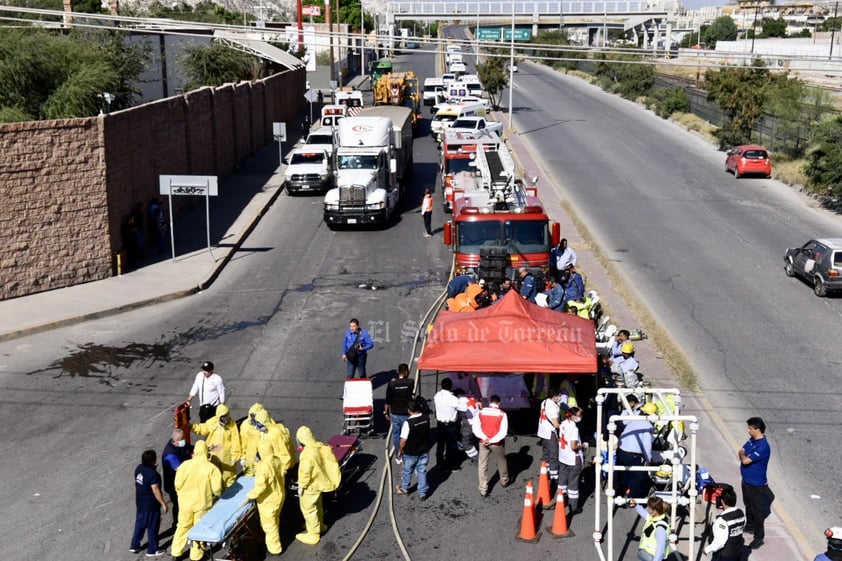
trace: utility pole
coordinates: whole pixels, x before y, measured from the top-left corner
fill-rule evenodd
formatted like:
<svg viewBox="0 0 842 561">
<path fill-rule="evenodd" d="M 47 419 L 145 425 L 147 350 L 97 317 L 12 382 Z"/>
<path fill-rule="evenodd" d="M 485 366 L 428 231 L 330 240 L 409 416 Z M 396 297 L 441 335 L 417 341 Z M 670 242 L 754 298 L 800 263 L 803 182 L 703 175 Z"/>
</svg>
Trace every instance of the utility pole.
<svg viewBox="0 0 842 561">
<path fill-rule="evenodd" d="M 334 45 L 333 26 L 331 10 L 331 4 L 330 0 L 324 0 L 326 17 L 326 21 L 328 25 L 329 35 L 329 51 L 330 73 L 331 81 L 336 81 L 334 53 Z"/>
<path fill-rule="evenodd" d="M 758 9 L 758 4 L 755 4 L 754 19 L 752 27 L 752 33 L 751 54 L 755 53 L 754 52 L 754 50 L 756 31 L 756 24 Z"/>
<path fill-rule="evenodd" d="M 366 75 L 365 62 L 365 42 L 366 38 L 364 22 L 364 11 L 363 4 L 362 0 L 360 0 L 361 29 L 360 50 L 360 74 L 363 79 Z"/>
<path fill-rule="evenodd" d="M 512 0 L 512 10 L 511 31 L 510 54 L 509 77 L 508 113 L 509 128 L 510 132 L 514 130 L 512 118 L 513 90 L 513 77 L 514 79 L 513 68 L 515 63 L 514 58 L 514 48 L 515 26 L 515 2 Z"/>
<path fill-rule="evenodd" d="M 835 28 L 838 23 L 837 19 L 838 7 L 838 3 L 836 1 L 834 11 L 834 25 L 831 32 L 831 36 L 829 56 L 832 60 L 833 52 L 833 45 L 835 38 L 835 33 L 836 29 Z"/>
</svg>

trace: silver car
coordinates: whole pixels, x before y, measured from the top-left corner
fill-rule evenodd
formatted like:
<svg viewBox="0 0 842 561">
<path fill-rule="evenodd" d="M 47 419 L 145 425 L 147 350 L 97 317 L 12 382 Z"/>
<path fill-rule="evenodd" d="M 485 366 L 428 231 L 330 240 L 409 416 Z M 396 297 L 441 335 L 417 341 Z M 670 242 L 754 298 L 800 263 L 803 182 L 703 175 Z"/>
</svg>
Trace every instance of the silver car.
<svg viewBox="0 0 842 561">
<path fill-rule="evenodd" d="M 821 297 L 826 296 L 829 292 L 842 291 L 842 238 L 818 238 L 809 241 L 800 247 L 787 249 L 784 257 L 786 275 L 792 277 L 797 276 L 812 284 L 816 295 Z"/>
</svg>

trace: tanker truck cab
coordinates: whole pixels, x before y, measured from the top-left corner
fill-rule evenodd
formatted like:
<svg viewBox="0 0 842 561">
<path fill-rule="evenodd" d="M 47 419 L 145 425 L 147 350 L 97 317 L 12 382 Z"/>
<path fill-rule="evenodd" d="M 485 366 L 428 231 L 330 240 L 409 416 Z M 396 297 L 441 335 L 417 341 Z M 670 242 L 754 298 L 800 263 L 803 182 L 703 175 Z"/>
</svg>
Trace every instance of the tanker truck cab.
<svg viewBox="0 0 842 561">
<path fill-rule="evenodd" d="M 330 228 L 341 225 L 383 224 L 388 223 L 402 194 L 397 175 L 396 149 L 391 118 L 380 116 L 355 116 L 340 120 L 338 131 L 339 145 L 336 152 L 337 175 L 335 188 L 327 192 L 324 201 L 324 220 Z"/>
</svg>

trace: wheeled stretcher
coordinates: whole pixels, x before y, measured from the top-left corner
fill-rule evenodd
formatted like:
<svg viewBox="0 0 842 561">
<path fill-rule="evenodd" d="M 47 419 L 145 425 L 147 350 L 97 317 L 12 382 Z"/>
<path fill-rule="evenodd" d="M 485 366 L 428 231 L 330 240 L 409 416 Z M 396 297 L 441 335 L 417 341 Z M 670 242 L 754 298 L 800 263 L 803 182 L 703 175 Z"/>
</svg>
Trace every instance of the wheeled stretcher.
<svg viewBox="0 0 842 561">
<path fill-rule="evenodd" d="M 362 466 L 354 466 L 351 460 L 362 447 L 360 438 L 355 435 L 335 434 L 328 440 L 327 445 L 330 446 L 340 466 L 342 477 L 339 488 L 333 492 L 334 498 L 341 494 L 343 487 Z M 297 465 L 287 473 L 287 487 L 297 495 L 298 488 Z"/>
<path fill-rule="evenodd" d="M 240 543 L 243 539 L 252 535 L 249 526 L 252 518 L 257 517 L 257 512 L 252 501 L 247 500 L 247 495 L 254 487 L 254 478 L 249 476 L 241 476 L 226 490 L 213 506 L 188 533 L 187 537 L 190 541 L 198 543 L 213 560 L 213 551 L 219 547 L 227 549 L 229 557 L 232 561 L 243 559 L 240 550 Z"/>
</svg>

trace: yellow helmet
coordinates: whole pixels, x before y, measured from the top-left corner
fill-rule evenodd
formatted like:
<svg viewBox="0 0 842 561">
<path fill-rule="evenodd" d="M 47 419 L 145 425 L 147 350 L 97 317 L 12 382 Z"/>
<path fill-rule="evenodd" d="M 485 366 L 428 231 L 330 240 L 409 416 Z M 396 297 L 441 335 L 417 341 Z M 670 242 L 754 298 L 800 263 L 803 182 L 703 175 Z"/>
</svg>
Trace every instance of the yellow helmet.
<svg viewBox="0 0 842 561">
<path fill-rule="evenodd" d="M 658 408 L 656 404 L 651 402 L 648 402 L 641 407 L 641 411 L 646 415 L 650 415 L 657 414 Z"/>
<path fill-rule="evenodd" d="M 621 352 L 623 353 L 632 354 L 635 352 L 635 348 L 633 344 L 630 342 L 626 342 L 622 344 L 621 348 Z"/>
</svg>

